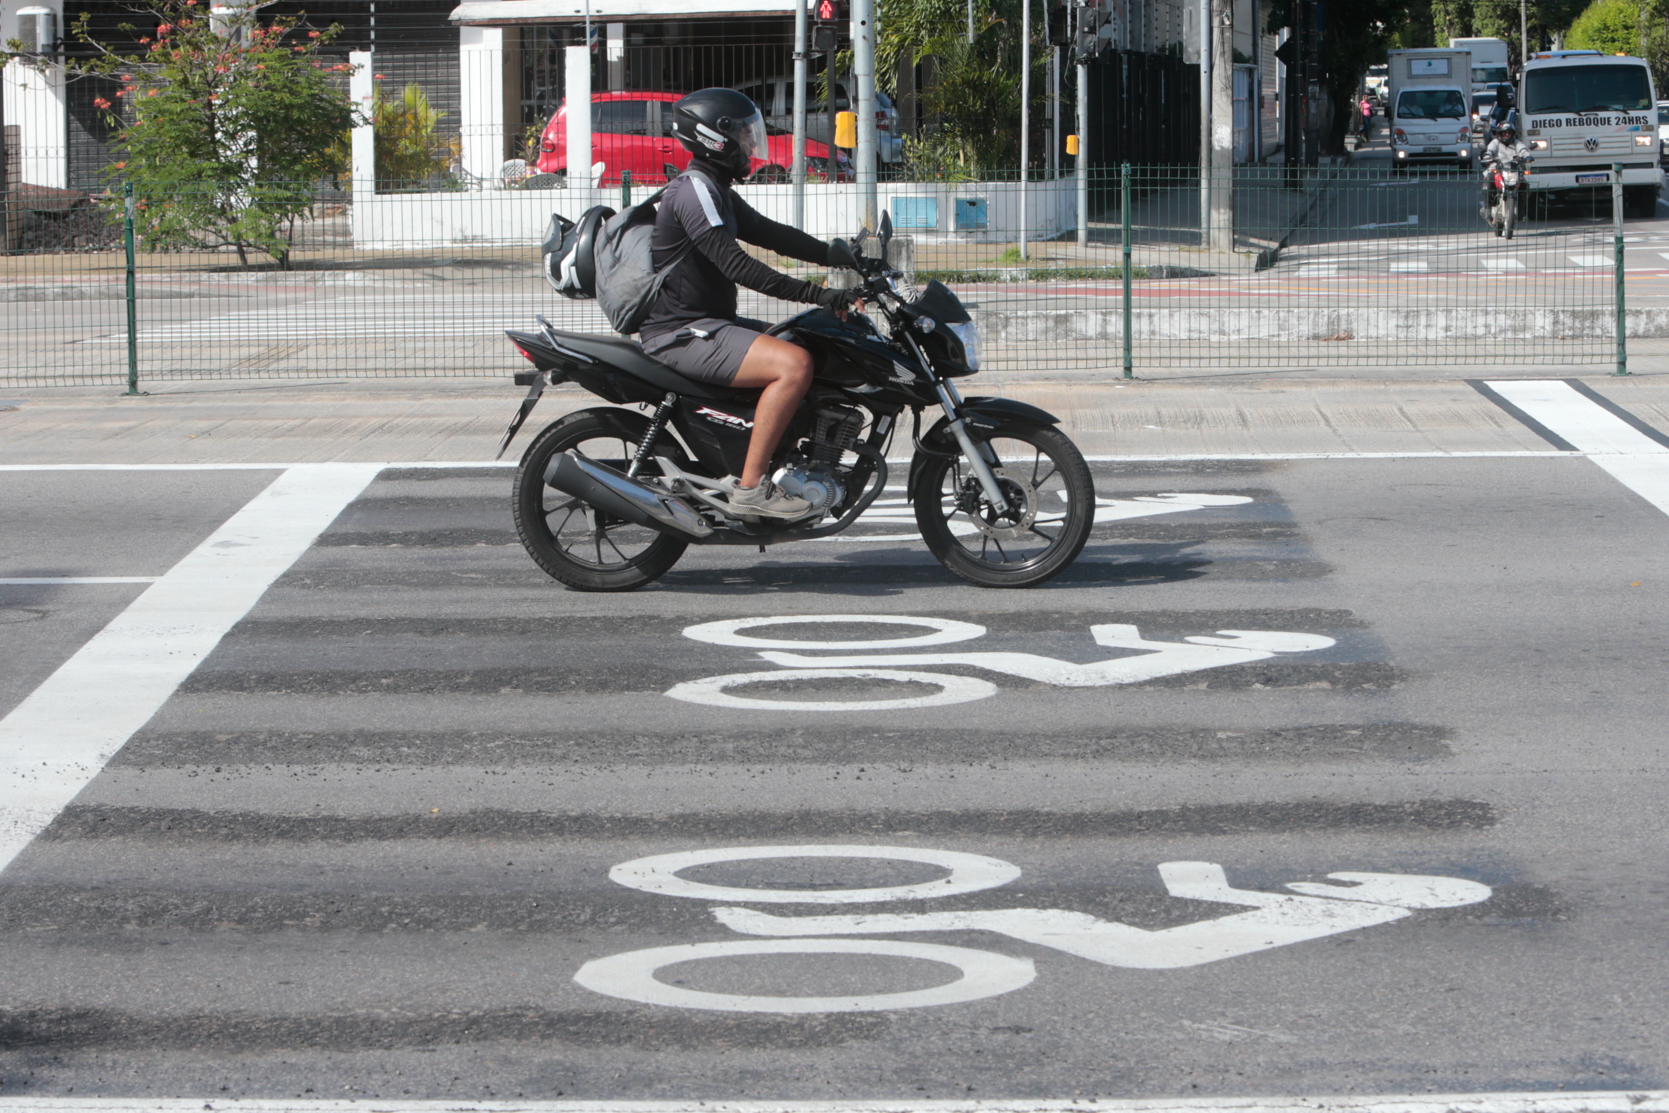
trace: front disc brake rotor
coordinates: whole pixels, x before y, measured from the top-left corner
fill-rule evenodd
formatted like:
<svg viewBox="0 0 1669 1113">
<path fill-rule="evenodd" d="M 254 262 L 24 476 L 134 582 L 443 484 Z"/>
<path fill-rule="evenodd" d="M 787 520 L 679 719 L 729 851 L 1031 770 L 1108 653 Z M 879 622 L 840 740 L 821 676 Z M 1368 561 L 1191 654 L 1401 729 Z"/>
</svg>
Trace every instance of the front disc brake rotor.
<svg viewBox="0 0 1669 1113">
<path fill-rule="evenodd" d="M 969 515 L 982 535 L 998 541 L 1008 541 L 1021 539 L 1029 534 L 1037 514 L 1037 491 L 1029 481 L 1015 478 L 1000 467 L 992 470 L 1010 508 L 1000 517 L 995 514 L 975 479 L 972 483 L 979 495 L 977 510 Z"/>
</svg>

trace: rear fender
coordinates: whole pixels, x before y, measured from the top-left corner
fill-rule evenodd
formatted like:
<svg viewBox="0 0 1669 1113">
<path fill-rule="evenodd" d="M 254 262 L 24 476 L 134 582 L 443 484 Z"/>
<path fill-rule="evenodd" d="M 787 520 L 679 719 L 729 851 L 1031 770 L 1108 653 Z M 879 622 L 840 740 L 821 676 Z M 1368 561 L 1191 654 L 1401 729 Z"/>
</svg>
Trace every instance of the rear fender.
<svg viewBox="0 0 1669 1113">
<path fill-rule="evenodd" d="M 1000 426 L 1019 423 L 1042 425 L 1059 425 L 1060 419 L 1041 408 L 1012 399 L 974 396 L 963 399 L 962 410 L 968 431 L 975 436 L 987 436 Z M 961 450 L 949 428 L 950 419 L 942 416 L 922 438 L 916 454 L 912 458 L 906 487 L 907 499 L 912 500 L 919 473 L 929 455 L 951 455 Z"/>
</svg>

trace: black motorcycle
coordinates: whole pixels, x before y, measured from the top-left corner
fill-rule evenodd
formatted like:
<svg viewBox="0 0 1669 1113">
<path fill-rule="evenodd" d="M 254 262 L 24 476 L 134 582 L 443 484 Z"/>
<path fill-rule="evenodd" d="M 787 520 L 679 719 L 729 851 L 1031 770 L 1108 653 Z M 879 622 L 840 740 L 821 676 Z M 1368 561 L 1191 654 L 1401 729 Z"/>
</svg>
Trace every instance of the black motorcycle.
<svg viewBox="0 0 1669 1113">
<path fill-rule="evenodd" d="M 1047 411 L 1010 399 L 960 396 L 952 380 L 978 371 L 978 331 L 959 299 L 936 279 L 918 291 L 885 261 L 892 227 L 883 215 L 877 245 L 833 241 L 830 264 L 857 272 L 867 298 L 887 321 L 885 334 L 864 314 L 808 310 L 770 329 L 813 353 L 815 379 L 772 460 L 771 477 L 784 491 L 813 504 L 807 517 L 791 521 L 766 520 L 731 511 L 724 478 L 742 472 L 758 391 L 717 387 L 683 377 L 623 338 L 558 331 L 540 316 L 538 333 L 506 332 L 536 370 L 517 374 L 516 382 L 531 388 L 505 433 L 501 457 L 548 384 L 572 382 L 618 406 L 639 404 L 651 413 L 602 406 L 569 414 L 546 427 L 525 452 L 515 476 L 513 508 L 520 539 L 537 564 L 552 577 L 579 590 L 612 591 L 635 589 L 667 573 L 689 545 L 764 545 L 829 537 L 853 526 L 887 486 L 887 456 L 906 410 L 912 414 L 911 457 L 905 490 L 927 548 L 952 572 L 979 586 L 1026 588 L 1056 576 L 1079 555 L 1094 521 L 1094 491 L 1087 464 Z M 923 434 L 921 413 L 933 406 L 943 415 Z M 865 246 L 880 246 L 880 258 L 866 257 Z"/>
</svg>

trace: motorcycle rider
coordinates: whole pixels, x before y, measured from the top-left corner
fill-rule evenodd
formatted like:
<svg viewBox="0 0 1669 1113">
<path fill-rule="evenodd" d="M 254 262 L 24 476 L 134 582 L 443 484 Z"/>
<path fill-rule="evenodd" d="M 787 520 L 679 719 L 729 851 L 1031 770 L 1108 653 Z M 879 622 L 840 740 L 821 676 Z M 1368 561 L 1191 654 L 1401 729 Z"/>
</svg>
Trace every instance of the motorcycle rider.
<svg viewBox="0 0 1669 1113">
<path fill-rule="evenodd" d="M 813 374 L 813 357 L 804 347 L 765 334 L 769 324 L 737 316 L 738 284 L 775 298 L 818 305 L 844 316 L 850 309 L 862 310 L 861 289 L 834 290 L 785 275 L 746 254 L 737 241 L 754 244 L 784 256 L 827 266 L 828 244 L 761 215 L 736 194 L 731 185 L 745 180 L 767 152 L 764 118 L 750 98 L 732 89 L 710 88 L 687 95 L 672 106 L 671 133 L 693 157 L 689 170 L 673 180 L 660 202 L 651 244 L 657 270 L 685 250 L 684 259 L 669 273 L 639 333 L 644 352 L 692 379 L 724 386 L 761 389 L 742 474 L 731 481 L 729 501 L 732 508 L 749 515 L 793 520 L 810 512 L 811 502 L 780 491 L 766 474 L 771 456 L 810 386 Z"/>
<path fill-rule="evenodd" d="M 1514 113 L 1496 125 L 1494 136 L 1482 153 L 1482 212 L 1486 218 L 1495 199 L 1494 173 L 1498 165 L 1515 158 L 1527 163 L 1531 158 L 1531 149 L 1517 139 L 1516 117 Z"/>
</svg>

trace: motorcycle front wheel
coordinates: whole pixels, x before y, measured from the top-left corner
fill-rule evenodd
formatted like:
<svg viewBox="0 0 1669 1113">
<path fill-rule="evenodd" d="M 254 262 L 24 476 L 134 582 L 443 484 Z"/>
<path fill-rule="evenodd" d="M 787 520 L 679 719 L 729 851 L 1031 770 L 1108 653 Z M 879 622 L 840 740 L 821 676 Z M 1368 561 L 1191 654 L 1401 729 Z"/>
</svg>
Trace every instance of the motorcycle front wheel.
<svg viewBox="0 0 1669 1113">
<path fill-rule="evenodd" d="M 1512 191 L 1507 191 L 1503 193 L 1502 203 L 1502 234 L 1507 240 L 1513 237 L 1516 220 L 1516 211 L 1517 207 L 1516 198 Z"/>
<path fill-rule="evenodd" d="M 1069 438 L 1050 426 L 1017 423 L 997 427 L 986 440 L 997 460 L 991 465 L 1009 509 L 998 515 L 963 455 L 930 455 L 919 471 L 911 492 L 917 522 L 929 550 L 951 573 L 983 587 L 1029 587 L 1048 581 L 1069 566 L 1083 549 L 1094 521 L 1095 496 L 1088 466 Z"/>
<path fill-rule="evenodd" d="M 546 485 L 543 478 L 552 458 L 571 449 L 624 473 L 651 426 L 647 416 L 621 409 L 593 409 L 566 415 L 543 430 L 526 451 L 516 472 L 512 503 L 519 538 L 535 563 L 550 576 L 580 591 L 624 591 L 638 588 L 660 577 L 674 565 L 687 547 L 687 542 L 603 513 L 576 498 Z M 662 433 L 653 450 L 683 467 L 686 456 L 670 435 Z M 640 475 L 659 475 L 658 467 L 650 460 Z"/>
</svg>

